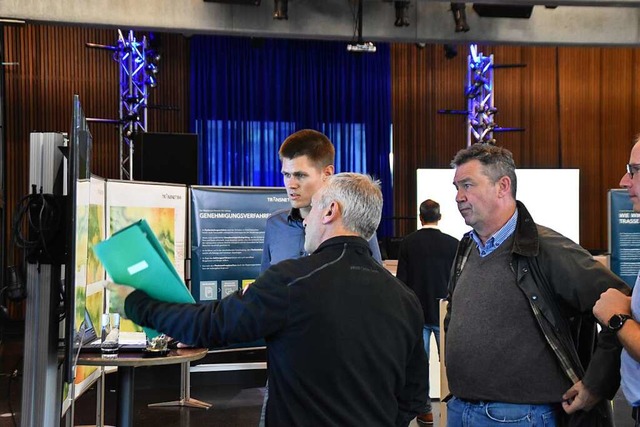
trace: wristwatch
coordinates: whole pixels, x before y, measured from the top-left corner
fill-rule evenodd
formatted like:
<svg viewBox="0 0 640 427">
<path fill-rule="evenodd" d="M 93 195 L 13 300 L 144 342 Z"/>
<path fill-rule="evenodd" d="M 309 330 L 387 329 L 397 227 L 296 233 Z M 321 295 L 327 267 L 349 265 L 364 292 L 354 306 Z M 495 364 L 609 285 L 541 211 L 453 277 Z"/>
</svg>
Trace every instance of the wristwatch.
<svg viewBox="0 0 640 427">
<path fill-rule="evenodd" d="M 632 316 L 625 314 L 615 314 L 609 319 L 608 324 L 608 328 L 613 331 L 617 331 L 621 329 L 626 320 L 632 318 Z"/>
</svg>

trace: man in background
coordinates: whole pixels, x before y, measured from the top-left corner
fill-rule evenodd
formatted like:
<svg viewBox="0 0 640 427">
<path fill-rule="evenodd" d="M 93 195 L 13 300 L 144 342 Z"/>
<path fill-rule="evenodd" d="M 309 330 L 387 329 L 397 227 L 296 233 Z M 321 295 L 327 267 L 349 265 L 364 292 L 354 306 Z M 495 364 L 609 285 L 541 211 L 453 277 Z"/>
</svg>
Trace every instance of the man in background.
<svg viewBox="0 0 640 427">
<path fill-rule="evenodd" d="M 593 309 L 593 313 L 601 324 L 606 328 L 614 332 L 624 347 L 621 356 L 621 386 L 626 399 L 632 407 L 632 416 L 635 421 L 635 426 L 640 426 L 640 417 L 638 413 L 640 405 L 640 291 L 638 291 L 640 280 L 640 272 L 631 297 L 616 289 L 610 289 L 603 293 Z M 627 169 L 620 182 L 620 186 L 627 189 L 635 212 L 640 212 L 640 136 L 636 141 L 631 151 L 629 163 Z"/>
<path fill-rule="evenodd" d="M 446 297 L 451 268 L 458 244 L 458 240 L 440 231 L 437 226 L 441 218 L 440 205 L 434 201 L 429 199 L 422 202 L 419 208 L 419 217 L 422 228 L 412 233 L 403 239 L 400 247 L 398 260 L 397 277 L 415 292 L 421 304 L 425 321 L 423 332 L 424 346 L 428 361 L 430 353 L 430 343 L 431 333 L 434 333 L 439 355 L 440 347 L 439 307 L 440 300 Z M 433 419 L 431 403 L 427 387 L 427 403 L 424 409 L 417 419 L 419 425 L 429 426 L 433 424 Z"/>
<path fill-rule="evenodd" d="M 315 130 L 305 129 L 291 134 L 281 145 L 279 154 L 282 165 L 281 172 L 292 209 L 282 209 L 271 214 L 266 223 L 261 269 L 263 271 L 283 260 L 299 258 L 308 254 L 304 249 L 305 234 L 303 221 L 310 211 L 311 198 L 329 176 L 334 175 L 334 167 L 335 149 L 330 140 L 323 134 Z M 369 245 L 375 259 L 381 262 L 380 251 L 375 234 L 369 241 Z"/>
<path fill-rule="evenodd" d="M 605 399 L 612 399 L 619 385 L 620 346 L 613 332 L 604 330 L 599 334 L 595 351 L 590 348 L 591 362 L 583 369 L 569 326 L 571 318 L 587 319 L 601 293 L 612 287 L 626 292 L 627 285 L 575 243 L 550 229 L 536 224 L 524 205 L 516 199 L 517 182 L 513 157 L 507 149 L 488 144 L 476 144 L 457 153 L 452 162 L 458 209 L 472 231 L 465 235 L 459 246 L 449 287 L 446 327 L 446 368 L 449 387 L 453 396 L 447 403 L 448 425 L 482 427 L 517 423 L 521 425 L 559 425 L 570 413 L 575 425 L 585 425 L 583 420 L 607 417 Z M 593 323 L 583 323 L 582 327 L 594 327 Z"/>
<path fill-rule="evenodd" d="M 367 244 L 380 222 L 383 202 L 379 185 L 368 176 L 352 173 L 345 173 L 326 178 L 326 185 L 314 194 L 309 212 L 304 222 L 307 231 L 304 246 L 310 256 L 284 261 L 267 269 L 252 285 L 221 300 L 197 304 L 162 303 L 128 286 L 109 284 L 112 311 L 118 312 L 142 326 L 152 327 L 185 343 L 201 347 L 215 347 L 264 338 L 267 343 L 270 397 L 267 404 L 266 426 L 407 426 L 423 407 L 426 393 L 426 359 L 422 339 L 423 318 L 420 305 L 414 293 L 390 274 L 371 255 Z"/>
</svg>

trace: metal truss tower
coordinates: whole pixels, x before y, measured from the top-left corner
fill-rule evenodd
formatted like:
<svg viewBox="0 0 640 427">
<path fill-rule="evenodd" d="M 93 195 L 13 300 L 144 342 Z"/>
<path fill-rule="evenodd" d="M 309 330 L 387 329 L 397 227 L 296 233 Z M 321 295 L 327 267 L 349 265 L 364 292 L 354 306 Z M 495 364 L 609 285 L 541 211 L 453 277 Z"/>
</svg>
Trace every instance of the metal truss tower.
<svg viewBox="0 0 640 427">
<path fill-rule="evenodd" d="M 119 148 L 120 170 L 120 179 L 133 180 L 134 137 L 140 132 L 147 132 L 147 109 L 150 79 L 147 73 L 149 69 L 146 52 L 147 48 L 147 38 L 143 37 L 142 41 L 137 41 L 132 30 L 126 36 L 118 29 L 118 44 L 117 59 L 119 63 L 120 77 L 120 95 L 119 116 L 120 122 L 119 129 L 120 141 Z"/>
<path fill-rule="evenodd" d="M 465 90 L 465 95 L 467 99 L 467 146 L 477 143 L 486 143 L 495 144 L 493 133 L 497 125 L 494 121 L 494 117 L 498 110 L 494 107 L 493 86 L 494 82 L 493 77 L 494 63 L 492 54 L 488 58 L 482 54 L 477 52 L 477 45 L 473 44 L 470 47 L 470 53 L 468 57 L 468 63 L 467 86 Z"/>
<path fill-rule="evenodd" d="M 119 87 L 120 91 L 119 104 L 119 119 L 86 118 L 88 122 L 109 123 L 119 124 L 119 155 L 120 179 L 133 180 L 133 167 L 134 141 L 136 134 L 147 131 L 147 115 L 149 88 L 154 88 L 158 85 L 156 77 L 160 57 L 157 44 L 150 46 L 155 39 L 151 32 L 148 37 L 143 37 L 141 41 L 136 40 L 133 31 L 128 31 L 125 36 L 122 31 L 118 29 L 118 42 L 116 46 L 86 43 L 86 47 L 106 50 L 114 52 L 114 58 L 119 64 Z"/>
</svg>

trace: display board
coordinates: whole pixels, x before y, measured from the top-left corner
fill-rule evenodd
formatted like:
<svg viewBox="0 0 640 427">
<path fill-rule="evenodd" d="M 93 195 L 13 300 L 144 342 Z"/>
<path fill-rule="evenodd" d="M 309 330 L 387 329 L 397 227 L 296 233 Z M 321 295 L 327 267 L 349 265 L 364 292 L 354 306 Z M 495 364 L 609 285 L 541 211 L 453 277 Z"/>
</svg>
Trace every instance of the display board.
<svg viewBox="0 0 640 427">
<path fill-rule="evenodd" d="M 105 278 L 105 273 L 92 250 L 94 244 L 105 238 L 105 217 L 104 213 L 105 199 L 105 180 L 97 177 L 91 177 L 87 187 L 89 203 L 83 215 L 87 217 L 83 223 L 86 228 L 82 234 L 84 236 L 82 241 L 83 253 L 78 255 L 78 259 L 82 258 L 82 263 L 76 266 L 76 323 L 84 321 L 86 310 L 94 326 L 100 324 L 100 317 L 104 310 L 104 290 L 103 285 Z M 75 398 L 79 397 L 99 376 L 99 368 L 86 366 L 77 366 L 75 378 Z M 85 284 L 81 290 L 77 284 L 81 282 Z"/>
<path fill-rule="evenodd" d="M 249 187 L 211 187 L 197 186 L 191 188 L 191 290 L 196 301 L 218 300 L 252 283 L 259 274 L 261 262 L 266 220 L 271 213 L 280 209 L 291 207 L 285 189 L 281 188 Z"/>
<path fill-rule="evenodd" d="M 106 188 L 107 237 L 117 231 L 143 218 L 147 221 L 170 259 L 173 263 L 180 277 L 185 280 L 185 273 L 186 230 L 187 218 L 187 187 L 183 185 L 160 184 L 130 181 L 123 181 L 107 180 Z M 120 331 L 142 331 L 142 329 L 128 320 L 121 320 Z"/>
<path fill-rule="evenodd" d="M 516 174 L 518 182 L 517 193 L 517 199 L 523 202 L 533 217 L 536 223 L 550 228 L 562 234 L 575 242 L 579 244 L 579 169 L 517 169 Z M 418 169 L 417 174 L 417 191 L 416 224 L 419 229 L 420 225 L 417 215 L 419 204 L 428 198 L 440 203 L 442 218 L 438 226 L 444 232 L 459 239 L 470 229 L 465 223 L 457 208 L 456 197 L 456 190 L 453 184 L 455 169 Z"/>
<path fill-rule="evenodd" d="M 628 194 L 627 190 L 618 189 L 608 191 L 608 235 L 611 270 L 625 281 L 631 287 L 635 286 L 636 279 L 640 270 L 640 213 L 634 212 L 632 203 Z"/>
</svg>

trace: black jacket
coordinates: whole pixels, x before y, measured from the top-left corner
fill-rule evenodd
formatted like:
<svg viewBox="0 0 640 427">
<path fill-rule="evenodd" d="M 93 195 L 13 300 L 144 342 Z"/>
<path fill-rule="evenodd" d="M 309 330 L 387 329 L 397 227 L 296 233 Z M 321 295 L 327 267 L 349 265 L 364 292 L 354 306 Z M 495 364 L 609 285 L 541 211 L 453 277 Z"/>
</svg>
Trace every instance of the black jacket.
<svg viewBox="0 0 640 427">
<path fill-rule="evenodd" d="M 425 405 L 427 381 L 427 362 L 422 340 L 423 315 L 416 295 L 373 259 L 366 241 L 358 237 L 334 237 L 323 243 L 313 255 L 294 260 L 287 260 L 270 267 L 244 293 L 240 291 L 215 304 L 166 304 L 151 299 L 140 291 L 133 292 L 125 301 L 126 315 L 139 325 L 152 327 L 183 342 L 199 346 L 212 347 L 266 338 L 268 354 L 269 396 L 267 406 L 267 426 L 356 426 L 365 425 L 388 426 L 406 426 Z"/>
<path fill-rule="evenodd" d="M 612 399 L 619 387 L 620 377 L 619 373 L 621 346 L 615 334 L 605 328 L 598 334 L 595 350 L 591 355 L 592 342 L 583 342 L 589 336 L 583 332 L 593 330 L 595 320 L 592 315 L 592 309 L 602 293 L 609 288 L 616 288 L 628 294 L 630 289 L 621 279 L 597 261 L 584 249 L 569 239 L 548 228 L 536 224 L 522 202 L 517 202 L 518 216 L 513 245 L 511 267 L 517 276 L 517 284 L 527 298 L 541 330 L 550 344 L 568 378 L 573 382 L 581 380 L 590 391 L 603 398 Z M 464 267 L 469 251 L 476 246 L 467 233 L 460 244 L 453 267 L 448 296 L 449 303 L 445 320 L 445 330 L 451 312 L 456 306 L 451 301 L 457 280 Z M 572 355 L 568 348 L 577 346 L 579 355 L 583 357 L 582 362 Z M 590 356 L 586 373 L 583 367 Z M 583 330 L 577 331 L 576 325 Z M 582 342 L 576 342 L 579 337 Z"/>
<path fill-rule="evenodd" d="M 435 228 L 422 228 L 405 237 L 400 246 L 397 271 L 397 277 L 415 292 L 422 306 L 425 324 L 438 326 L 440 321 L 439 312 L 440 299 L 447 297 L 447 287 L 453 262 L 459 241 Z"/>
</svg>

